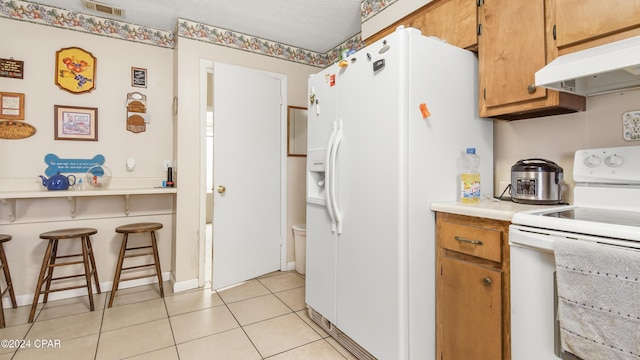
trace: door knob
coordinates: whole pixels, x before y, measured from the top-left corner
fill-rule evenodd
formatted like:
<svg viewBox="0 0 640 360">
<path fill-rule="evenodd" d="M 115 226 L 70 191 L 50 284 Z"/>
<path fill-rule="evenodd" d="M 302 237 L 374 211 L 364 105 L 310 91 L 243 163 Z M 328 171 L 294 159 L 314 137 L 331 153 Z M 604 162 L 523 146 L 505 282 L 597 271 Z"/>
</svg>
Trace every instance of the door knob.
<svg viewBox="0 0 640 360">
<path fill-rule="evenodd" d="M 221 185 L 220 184 L 217 188 L 217 192 L 221 194 L 225 193 L 226 189 L 225 186 Z"/>
</svg>

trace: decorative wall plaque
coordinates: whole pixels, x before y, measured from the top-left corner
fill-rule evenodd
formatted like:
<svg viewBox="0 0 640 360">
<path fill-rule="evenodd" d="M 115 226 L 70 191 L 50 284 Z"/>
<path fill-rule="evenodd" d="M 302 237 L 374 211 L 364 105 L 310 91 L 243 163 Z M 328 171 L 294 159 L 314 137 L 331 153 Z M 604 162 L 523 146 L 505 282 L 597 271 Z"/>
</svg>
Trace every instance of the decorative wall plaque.
<svg viewBox="0 0 640 360">
<path fill-rule="evenodd" d="M 90 53 L 80 48 L 74 47 L 64 48 L 56 52 L 56 65 L 55 84 L 61 89 L 74 94 L 78 94 L 90 92 L 96 87 L 96 73 L 97 59 Z"/>
<path fill-rule="evenodd" d="M 126 102 L 127 106 L 127 115 L 126 130 L 136 133 L 145 132 L 146 130 L 146 125 L 149 121 L 148 114 L 146 114 L 146 96 L 138 92 L 128 93 Z"/>
<path fill-rule="evenodd" d="M 30 137 L 36 133 L 35 127 L 23 121 L 0 120 L 0 139 L 22 139 Z"/>
<path fill-rule="evenodd" d="M 131 84 L 133 87 L 137 87 L 146 88 L 147 86 L 147 69 L 132 67 L 131 70 Z"/>
<path fill-rule="evenodd" d="M 6 59 L 0 58 L 0 77 L 23 79 L 24 66 L 24 62 L 19 60 L 10 59 Z"/>
</svg>

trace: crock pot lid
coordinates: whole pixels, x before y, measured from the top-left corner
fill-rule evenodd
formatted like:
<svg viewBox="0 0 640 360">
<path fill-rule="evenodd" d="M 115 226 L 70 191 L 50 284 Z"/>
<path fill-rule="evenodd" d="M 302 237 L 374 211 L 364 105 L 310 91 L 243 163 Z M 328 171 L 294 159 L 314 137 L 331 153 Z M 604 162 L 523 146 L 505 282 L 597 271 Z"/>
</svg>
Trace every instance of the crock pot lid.
<svg viewBox="0 0 640 360">
<path fill-rule="evenodd" d="M 511 167 L 511 171 L 535 171 L 550 172 L 563 173 L 563 168 L 556 164 L 556 163 L 549 160 L 537 158 L 531 159 L 522 159 L 517 162 Z"/>
</svg>

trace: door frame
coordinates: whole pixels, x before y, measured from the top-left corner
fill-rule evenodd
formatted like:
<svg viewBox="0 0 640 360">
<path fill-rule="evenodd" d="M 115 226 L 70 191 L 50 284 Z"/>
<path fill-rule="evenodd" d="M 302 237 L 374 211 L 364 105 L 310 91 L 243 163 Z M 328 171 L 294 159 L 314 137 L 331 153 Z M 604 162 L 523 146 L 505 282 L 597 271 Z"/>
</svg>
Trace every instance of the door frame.
<svg viewBox="0 0 640 360">
<path fill-rule="evenodd" d="M 200 87 L 199 91 L 200 103 L 199 107 L 200 133 L 200 183 L 202 186 L 200 194 L 199 219 L 199 253 L 198 260 L 199 264 L 198 279 L 198 286 L 203 288 L 205 276 L 206 230 L 206 162 L 207 158 L 206 149 L 206 124 L 207 102 L 208 89 L 207 88 L 207 74 L 213 72 L 215 61 L 204 59 L 200 59 Z M 281 102 L 280 107 L 281 111 L 280 132 L 280 189 L 281 195 L 280 199 L 281 203 L 280 210 L 280 271 L 287 271 L 287 161 L 287 76 L 285 75 L 251 68 L 247 68 L 254 71 L 269 75 L 279 79 L 281 84 Z M 242 65 L 229 64 L 236 66 Z"/>
</svg>

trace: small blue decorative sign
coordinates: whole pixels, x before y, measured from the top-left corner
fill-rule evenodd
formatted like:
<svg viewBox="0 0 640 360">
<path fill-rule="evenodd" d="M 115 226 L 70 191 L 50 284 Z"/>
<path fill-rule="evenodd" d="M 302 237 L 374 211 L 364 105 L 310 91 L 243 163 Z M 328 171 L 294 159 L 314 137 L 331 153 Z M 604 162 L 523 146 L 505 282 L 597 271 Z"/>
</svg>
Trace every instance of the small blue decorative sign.
<svg viewBox="0 0 640 360">
<path fill-rule="evenodd" d="M 105 161 L 105 157 L 101 154 L 96 155 L 93 159 L 62 159 L 54 154 L 47 154 L 43 159 L 48 166 L 45 172 L 46 176 L 51 176 L 57 174 L 57 172 L 66 173 L 86 173 L 89 168 L 96 165 L 103 165 Z"/>
</svg>

